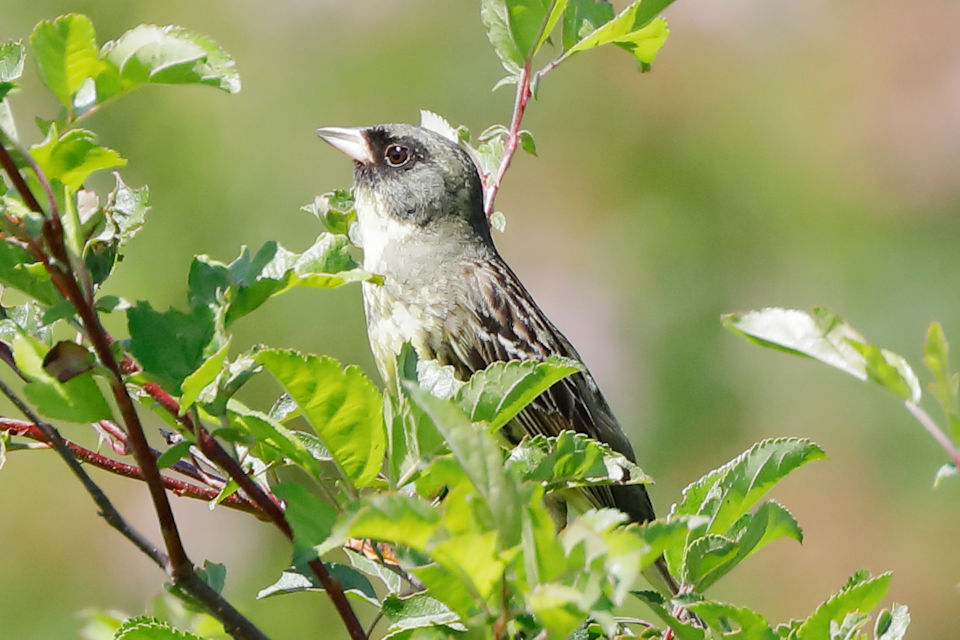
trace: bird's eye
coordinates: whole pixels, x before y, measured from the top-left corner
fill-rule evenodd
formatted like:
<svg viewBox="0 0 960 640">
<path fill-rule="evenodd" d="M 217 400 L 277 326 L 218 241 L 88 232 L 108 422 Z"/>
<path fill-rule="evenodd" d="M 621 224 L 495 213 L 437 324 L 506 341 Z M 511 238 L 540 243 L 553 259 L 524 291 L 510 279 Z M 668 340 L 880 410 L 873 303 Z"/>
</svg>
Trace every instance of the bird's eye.
<svg viewBox="0 0 960 640">
<path fill-rule="evenodd" d="M 388 147 L 385 152 L 384 158 L 390 166 L 397 167 L 403 166 L 410 160 L 411 156 L 410 150 L 407 147 L 395 144 Z"/>
</svg>

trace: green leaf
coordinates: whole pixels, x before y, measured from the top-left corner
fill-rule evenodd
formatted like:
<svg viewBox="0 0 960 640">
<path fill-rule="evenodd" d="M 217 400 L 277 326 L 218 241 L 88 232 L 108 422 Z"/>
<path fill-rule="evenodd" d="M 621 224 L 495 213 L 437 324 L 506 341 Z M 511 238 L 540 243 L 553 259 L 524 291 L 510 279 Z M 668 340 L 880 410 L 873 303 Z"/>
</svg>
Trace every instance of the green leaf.
<svg viewBox="0 0 960 640">
<path fill-rule="evenodd" d="M 408 596 L 391 595 L 384 599 L 382 605 L 382 613 L 392 623 L 388 629 L 389 632 L 438 626 L 445 626 L 458 631 L 463 631 L 467 629 L 459 622 L 459 616 L 439 600 L 426 593 L 416 593 Z"/>
<path fill-rule="evenodd" d="M 471 420 L 488 422 L 494 430 L 501 428 L 539 395 L 558 381 L 572 374 L 584 371 L 583 365 L 575 360 L 552 355 L 543 362 L 527 361 L 515 361 L 494 363 L 474 374 L 456 395 L 456 400 L 466 411 Z"/>
<path fill-rule="evenodd" d="M 44 345 L 29 337 L 21 335 L 14 340 L 13 348 L 17 366 L 31 381 L 23 388 L 27 399 L 43 414 L 50 418 L 81 423 L 94 422 L 113 418 L 111 409 L 96 383 L 92 372 L 82 373 L 62 383 L 43 369 L 43 359 L 48 350 Z"/>
<path fill-rule="evenodd" d="M 686 551 L 683 569 L 685 582 L 692 584 L 699 593 L 704 591 L 748 557 L 774 540 L 786 537 L 802 542 L 802 531 L 793 516 L 783 507 L 772 501 L 764 503 L 753 515 L 745 515 L 723 536 L 709 534 L 693 541 Z"/>
<path fill-rule="evenodd" d="M 24 48 L 20 41 L 7 41 L 0 44 L 0 130 L 14 141 L 18 141 L 18 134 L 9 103 L 6 98 L 17 89 L 18 85 L 14 82 L 22 75 L 25 55 Z M 5 187 L 0 185 L 0 194 L 4 193 Z"/>
<path fill-rule="evenodd" d="M 514 37 L 511 27 L 508 7 L 506 0 L 481 0 L 480 10 L 481 20 L 487 32 L 487 36 L 493 47 L 505 70 L 512 75 L 517 75 L 524 63 L 524 56 Z"/>
<path fill-rule="evenodd" d="M 694 613 L 711 629 L 717 632 L 726 640 L 777 640 L 778 636 L 763 616 L 747 608 L 714 601 L 702 600 L 687 605 L 686 609 Z"/>
<path fill-rule="evenodd" d="M 113 191 L 109 194 L 104 210 L 107 217 L 116 227 L 115 233 L 121 246 L 131 240 L 144 225 L 146 214 L 149 210 L 149 188 L 145 185 L 138 189 L 132 188 L 125 184 L 119 173 L 114 173 L 116 183 Z"/>
<path fill-rule="evenodd" d="M 189 298 L 193 306 L 226 306 L 225 322 L 227 327 L 240 318 L 256 309 L 272 296 L 278 295 L 296 286 L 306 286 L 316 288 L 336 288 L 348 282 L 376 279 L 358 267 L 349 252 L 349 242 L 346 237 L 325 233 L 319 236 L 314 244 L 302 254 L 290 252 L 272 241 L 267 243 L 252 257 L 245 246 L 241 251 L 241 255 L 228 265 L 202 255 L 194 258 L 189 275 Z"/>
<path fill-rule="evenodd" d="M 874 630 L 875 640 L 902 640 L 910 623 L 910 614 L 906 605 L 895 605 L 889 610 L 883 609 L 877 618 Z"/>
<path fill-rule="evenodd" d="M 371 381 L 355 365 L 343 369 L 335 359 L 301 354 L 294 351 L 272 349 L 260 352 L 253 358 L 274 375 L 295 402 L 319 436 L 346 478 L 358 487 L 367 486 L 374 481 L 382 466 L 386 443 L 381 406 L 381 395 Z"/>
<path fill-rule="evenodd" d="M 831 623 L 841 623 L 848 614 L 854 612 L 869 613 L 886 594 L 892 574 L 885 573 L 874 578 L 854 576 L 847 585 L 819 606 L 798 628 L 795 636 L 796 640 L 818 640 L 830 637 Z"/>
<path fill-rule="evenodd" d="M 273 596 L 306 591 L 325 591 L 325 589 L 307 565 L 298 565 L 282 572 L 277 582 L 259 591 L 256 599 L 261 599 Z M 331 577 L 338 582 L 346 594 L 379 607 L 380 603 L 375 590 L 367 578 L 350 566 L 337 563 L 324 563 Z"/>
<path fill-rule="evenodd" d="M 345 546 L 343 550 L 354 567 L 369 576 L 378 578 L 384 585 L 389 593 L 396 594 L 402 590 L 403 586 L 403 581 L 398 572 L 393 571 L 383 563 L 372 560 L 363 553 L 359 552 Z"/>
<path fill-rule="evenodd" d="M 300 209 L 317 217 L 327 231 L 332 234 L 348 236 L 351 228 L 356 219 L 356 214 L 353 195 L 349 190 L 336 190 L 316 196 L 313 202 L 304 206 Z"/>
<path fill-rule="evenodd" d="M 51 282 L 47 273 L 44 268 L 36 269 L 31 267 L 37 264 L 36 259 L 27 249 L 7 241 L 0 241 L 0 283 L 20 290 L 45 305 L 51 306 L 60 302 L 62 298 L 55 286 Z M 0 215 L 6 214 L 4 207 L 0 206 Z"/>
<path fill-rule="evenodd" d="M 18 336 L 23 335 L 29 336 L 48 346 L 51 342 L 52 329 L 44 311 L 38 304 L 31 300 L 21 305 L 9 308 L 3 308 L 0 316 L 6 316 L 0 322 L 0 340 L 11 342 Z"/>
<path fill-rule="evenodd" d="M 666 21 L 661 18 L 651 20 L 646 11 L 641 11 L 643 3 L 638 0 L 612 19 L 598 27 L 568 48 L 564 54 L 564 58 L 579 52 L 607 44 L 615 44 L 629 51 L 639 63 L 651 64 L 670 33 Z"/>
<path fill-rule="evenodd" d="M 329 542 L 320 548 L 320 553 L 337 545 L 347 538 L 365 538 L 405 545 L 422 552 L 427 550 L 428 542 L 441 530 L 440 514 L 437 509 L 420 498 L 395 494 L 381 493 L 350 504 L 335 526 L 333 536 Z"/>
<path fill-rule="evenodd" d="M 521 57 L 524 61 L 531 58 L 540 41 L 540 35 L 546 19 L 549 7 L 546 0 L 506 0 L 508 20 L 511 35 Z"/>
<path fill-rule="evenodd" d="M 89 175 L 99 170 L 124 166 L 127 162 L 118 153 L 110 149 L 99 146 L 96 133 L 81 129 L 72 129 L 64 133 L 62 137 L 58 137 L 57 127 L 52 124 L 45 140 L 39 144 L 31 147 L 30 152 L 48 179 L 60 181 L 72 191 L 77 190 Z"/>
<path fill-rule="evenodd" d="M 187 454 L 194 443 L 188 440 L 183 440 L 168 448 L 157 460 L 157 468 L 162 469 L 167 468 L 175 464 Z"/>
<path fill-rule="evenodd" d="M 537 42 L 532 55 L 536 54 L 548 40 L 556 25 L 563 16 L 567 8 L 568 0 L 552 0 L 550 11 L 544 23 L 543 29 Z"/>
<path fill-rule="evenodd" d="M 159 84 L 199 84 L 213 86 L 229 93 L 237 93 L 242 86 L 233 60 L 217 43 L 206 37 L 176 26 L 141 25 L 128 31 L 115 41 L 105 44 L 100 54 L 110 64 L 107 72 L 97 78 L 97 103 L 117 95 L 135 89 L 148 83 Z"/>
<path fill-rule="evenodd" d="M 583 38 L 614 18 L 615 11 L 611 3 L 606 0 L 570 0 L 563 17 L 562 34 L 562 47 L 565 52 Z"/>
<path fill-rule="evenodd" d="M 534 156 L 538 155 L 537 154 L 536 144 L 532 134 L 526 130 L 521 130 L 519 133 L 519 141 L 522 149 L 526 152 Z"/>
<path fill-rule="evenodd" d="M 589 610 L 584 601 L 588 599 L 578 590 L 570 586 L 554 583 L 539 585 L 526 594 L 525 600 L 528 607 L 549 632 L 548 638 L 555 639 L 566 638 L 587 619 Z"/>
<path fill-rule="evenodd" d="M 491 596 L 494 589 L 503 579 L 504 567 L 498 556 L 498 540 L 497 531 L 488 531 L 484 533 L 468 533 L 443 540 L 432 545 L 429 550 L 429 555 L 439 564 L 454 573 L 465 583 L 471 585 L 472 591 L 485 600 Z"/>
<path fill-rule="evenodd" d="M 709 473 L 684 489 L 682 501 L 671 510 L 671 516 L 684 515 L 701 515 L 711 518 L 706 533 L 724 534 L 768 491 L 786 475 L 808 462 L 826 457 L 823 450 L 809 440 L 797 438 L 781 438 L 761 441 L 733 460 Z M 665 554 L 671 570 L 680 569 L 681 551 L 674 549 Z"/>
<path fill-rule="evenodd" d="M 35 28 L 30 39 L 31 47 L 36 60 L 41 80 L 56 96 L 65 107 L 71 108 L 73 96 L 88 79 L 94 78 L 105 68 L 105 64 L 99 57 L 94 28 L 92 23 L 86 16 L 75 14 L 68 14 L 51 21 L 41 21 Z"/>
<path fill-rule="evenodd" d="M 146 616 L 140 616 L 126 621 L 114 634 L 114 640 L 204 640 L 198 636 L 178 630 L 163 621 Z"/>
<path fill-rule="evenodd" d="M 184 379 L 181 385 L 180 415 L 184 414 L 196 401 L 201 391 L 215 380 L 220 373 L 229 350 L 230 340 L 227 340 L 224 345 Z"/>
<path fill-rule="evenodd" d="M 22 75 L 24 63 L 25 53 L 23 45 L 21 41 L 16 41 L 11 40 L 0 43 L 0 82 L 12 82 L 18 79 Z"/>
<path fill-rule="evenodd" d="M 521 506 L 525 502 L 520 495 L 520 490 L 513 478 L 505 472 L 500 448 L 492 436 L 480 429 L 476 429 L 457 407 L 450 402 L 437 398 L 414 384 L 405 382 L 405 392 L 410 398 L 433 422 L 436 428 L 443 436 L 455 458 L 462 466 L 471 483 L 485 499 L 501 532 L 503 543 L 508 547 L 520 542 L 522 513 Z"/>
<path fill-rule="evenodd" d="M 960 375 L 951 371 L 949 360 L 949 345 L 941 325 L 935 321 L 929 327 L 925 338 L 923 350 L 923 363 L 935 379 L 927 387 L 942 407 L 954 442 L 960 442 L 960 419 L 958 395 L 958 386 L 960 386 Z"/>
<path fill-rule="evenodd" d="M 813 358 L 839 369 L 861 380 L 871 379 L 901 396 L 916 402 L 920 396 L 920 386 L 913 371 L 901 356 L 870 344 L 839 316 L 822 307 L 813 307 L 810 312 L 773 308 L 743 313 L 726 314 L 722 318 L 723 325 L 758 345 Z"/>
<path fill-rule="evenodd" d="M 173 309 L 163 312 L 154 310 L 149 303 L 141 301 L 127 311 L 128 330 L 130 335 L 130 349 L 147 373 L 154 375 L 168 391 L 179 394 L 181 385 L 186 378 L 203 364 L 208 346 L 215 337 L 215 329 L 212 315 L 207 309 L 197 308 L 188 313 Z"/>
<path fill-rule="evenodd" d="M 293 482 L 279 484 L 273 487 L 273 492 L 285 502 L 285 515 L 294 533 L 294 541 L 297 549 L 305 549 L 314 547 L 323 543 L 329 538 L 334 524 L 338 515 L 336 509 L 307 491 L 302 485 Z"/>
<path fill-rule="evenodd" d="M 310 434 L 290 430 L 266 414 L 247 408 L 237 401 L 231 400 L 228 404 L 228 418 L 230 425 L 252 435 L 260 446 L 270 449 L 278 457 L 296 464 L 314 477 L 320 479 L 324 477 L 323 470 L 319 463 L 318 458 L 310 445 L 310 439 L 315 437 Z M 320 448 L 319 442 L 314 448 Z M 328 457 L 330 452 L 324 452 Z"/>
<path fill-rule="evenodd" d="M 549 490 L 581 486 L 611 484 L 633 484 L 648 483 L 652 481 L 638 466 L 619 453 L 612 450 L 609 446 L 586 435 L 564 430 L 557 437 L 538 435 L 532 438 L 526 438 L 512 450 L 507 461 L 507 466 L 516 470 L 524 480 L 540 482 Z"/>
</svg>

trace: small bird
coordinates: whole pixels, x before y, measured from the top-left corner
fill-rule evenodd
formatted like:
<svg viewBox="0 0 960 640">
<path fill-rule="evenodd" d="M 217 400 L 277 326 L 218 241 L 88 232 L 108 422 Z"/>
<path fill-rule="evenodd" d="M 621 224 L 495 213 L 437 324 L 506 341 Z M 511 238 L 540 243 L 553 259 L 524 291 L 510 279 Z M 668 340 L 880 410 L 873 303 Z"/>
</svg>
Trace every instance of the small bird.
<svg viewBox="0 0 960 640">
<path fill-rule="evenodd" d="M 464 148 L 434 131 L 403 123 L 356 128 L 329 127 L 316 130 L 320 137 L 355 161 L 353 190 L 364 270 L 383 275 L 383 284 L 362 283 L 369 342 L 380 374 L 389 388 L 396 383 L 396 358 L 404 344 L 410 342 L 420 358 L 452 366 L 457 378 L 463 381 L 492 363 L 513 360 L 543 360 L 550 356 L 561 356 L 583 362 L 576 350 L 543 312 L 495 248 L 484 211 L 483 192 L 478 169 Z M 516 416 L 505 428 L 504 436 L 515 445 L 527 434 L 555 436 L 565 429 L 589 435 L 635 462 L 635 453 L 591 374 L 585 370 L 557 382 Z M 655 518 L 654 509 L 643 484 L 589 487 L 582 490 L 593 507 L 617 507 L 638 524 Z M 657 564 L 662 586 L 674 593 L 678 587 L 661 558 Z M 565 519 L 565 504 L 551 504 L 554 517 Z"/>
</svg>

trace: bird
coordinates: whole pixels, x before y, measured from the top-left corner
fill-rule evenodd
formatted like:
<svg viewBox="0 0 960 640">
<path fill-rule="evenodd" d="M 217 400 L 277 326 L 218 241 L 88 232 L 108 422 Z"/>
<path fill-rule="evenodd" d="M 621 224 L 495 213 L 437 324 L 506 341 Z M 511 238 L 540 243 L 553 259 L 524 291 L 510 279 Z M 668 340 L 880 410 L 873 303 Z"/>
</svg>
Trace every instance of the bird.
<svg viewBox="0 0 960 640">
<path fill-rule="evenodd" d="M 362 293 L 369 342 L 379 373 L 389 389 L 396 383 L 396 360 L 405 343 L 410 343 L 419 358 L 450 366 L 460 381 L 496 362 L 545 359 L 556 355 L 584 362 L 572 344 L 550 320 L 496 249 L 484 209 L 483 187 L 477 165 L 462 146 L 435 131 L 408 124 L 383 124 L 363 127 L 325 127 L 317 130 L 318 136 L 354 161 L 353 195 L 356 213 L 356 235 L 363 254 L 363 269 L 382 276 L 382 283 L 363 282 Z M 634 463 L 637 456 L 590 371 L 584 366 L 582 371 L 561 379 L 527 406 L 504 429 L 503 435 L 515 446 L 526 435 L 555 436 L 565 430 L 585 434 L 606 444 Z M 620 509 L 635 523 L 644 523 L 655 518 L 654 509 L 644 484 L 624 484 L 581 488 L 592 507 Z M 654 586 L 675 594 L 679 586 L 660 557 L 655 566 Z M 566 518 L 563 500 L 550 505 L 554 520 Z"/>
</svg>

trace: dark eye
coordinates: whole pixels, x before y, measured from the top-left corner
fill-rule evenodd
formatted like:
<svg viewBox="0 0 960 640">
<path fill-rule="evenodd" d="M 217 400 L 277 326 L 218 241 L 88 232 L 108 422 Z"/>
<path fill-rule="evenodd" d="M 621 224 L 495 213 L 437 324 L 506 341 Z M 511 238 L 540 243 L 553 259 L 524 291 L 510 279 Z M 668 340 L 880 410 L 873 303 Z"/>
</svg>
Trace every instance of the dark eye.
<svg viewBox="0 0 960 640">
<path fill-rule="evenodd" d="M 391 145 L 386 149 L 384 157 L 387 162 L 390 166 L 397 167 L 403 166 L 410 160 L 411 156 L 410 150 L 406 147 L 399 145 Z"/>
</svg>

